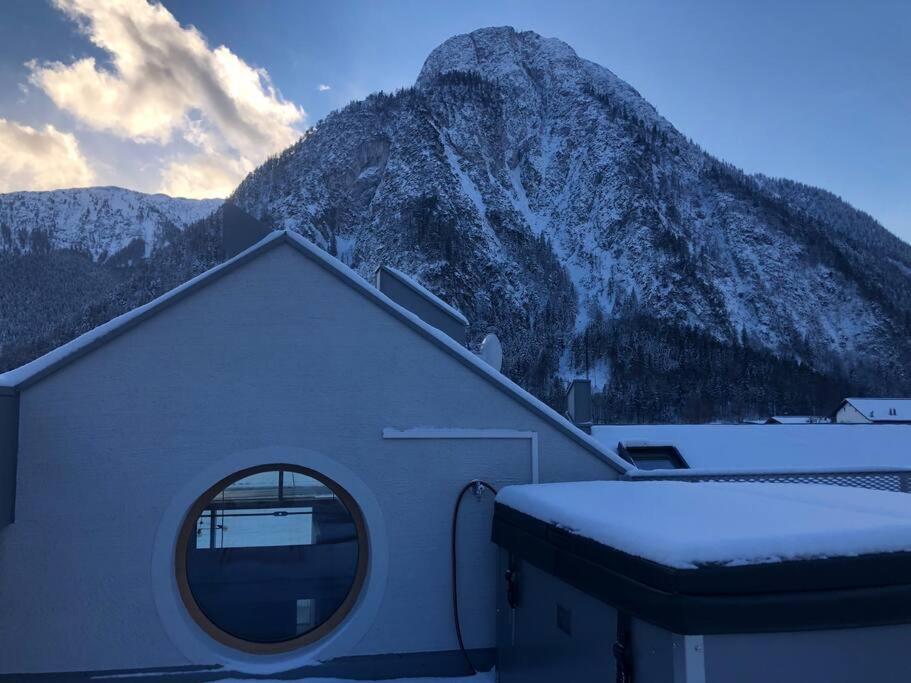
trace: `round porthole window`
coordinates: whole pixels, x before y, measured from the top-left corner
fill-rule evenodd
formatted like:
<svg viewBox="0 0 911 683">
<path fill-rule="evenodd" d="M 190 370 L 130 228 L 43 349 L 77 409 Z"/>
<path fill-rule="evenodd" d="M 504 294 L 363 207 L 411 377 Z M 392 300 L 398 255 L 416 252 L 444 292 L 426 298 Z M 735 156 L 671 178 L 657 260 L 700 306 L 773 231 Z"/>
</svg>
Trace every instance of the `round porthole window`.
<svg viewBox="0 0 911 683">
<path fill-rule="evenodd" d="M 236 473 L 213 486 L 193 505 L 182 526 L 176 553 L 176 573 L 181 596 L 191 615 L 212 637 L 227 645 L 250 652 L 269 653 L 284 652 L 317 641 L 340 623 L 355 603 L 367 569 L 367 537 L 362 515 L 355 501 L 340 487 L 314 471 L 284 464 L 257 467 Z"/>
</svg>

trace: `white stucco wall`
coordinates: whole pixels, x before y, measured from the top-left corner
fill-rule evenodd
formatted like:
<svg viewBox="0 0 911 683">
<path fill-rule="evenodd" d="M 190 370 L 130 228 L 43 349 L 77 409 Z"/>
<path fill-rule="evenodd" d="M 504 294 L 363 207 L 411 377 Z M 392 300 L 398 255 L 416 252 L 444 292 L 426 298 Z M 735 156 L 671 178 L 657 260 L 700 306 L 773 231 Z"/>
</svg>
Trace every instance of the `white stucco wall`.
<svg viewBox="0 0 911 683">
<path fill-rule="evenodd" d="M 835 418 L 835 423 L 848 424 L 868 424 L 872 422 L 849 403 L 845 403 L 836 413 Z"/>
<path fill-rule="evenodd" d="M 442 427 L 518 429 L 538 432 L 541 481 L 614 478 L 614 471 L 597 457 L 288 245 L 282 244 L 23 391 L 21 405 L 16 523 L 0 530 L 0 673 L 173 666 L 222 662 L 247 668 L 280 668 L 303 663 L 306 658 L 455 649 L 449 594 L 449 528 L 455 496 L 463 484 L 477 476 L 498 485 L 531 480 L 528 440 L 383 440 L 383 428 Z M 175 528 L 190 502 L 224 472 L 279 459 L 329 468 L 362 501 L 374 551 L 367 589 L 339 633 L 308 651 L 266 660 L 232 654 L 203 635 L 168 596 Z M 463 627 L 469 647 L 494 647 L 495 552 L 489 538 L 490 498 L 465 502 L 461 539 Z"/>
</svg>

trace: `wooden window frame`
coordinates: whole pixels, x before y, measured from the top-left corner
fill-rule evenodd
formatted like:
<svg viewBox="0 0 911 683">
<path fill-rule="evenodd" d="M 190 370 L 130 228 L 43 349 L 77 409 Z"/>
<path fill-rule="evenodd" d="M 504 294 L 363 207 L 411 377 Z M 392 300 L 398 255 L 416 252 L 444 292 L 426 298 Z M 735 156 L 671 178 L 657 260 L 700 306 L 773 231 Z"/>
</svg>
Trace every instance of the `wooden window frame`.
<svg viewBox="0 0 911 683">
<path fill-rule="evenodd" d="M 338 484 L 319 472 L 302 466 L 285 463 L 271 463 L 243 469 L 224 478 L 212 486 L 199 497 L 187 513 L 178 535 L 175 557 L 175 572 L 179 592 L 185 607 L 195 622 L 212 638 L 222 644 L 235 649 L 254 654 L 276 654 L 289 652 L 315 643 L 330 633 L 350 614 L 360 595 L 367 573 L 369 554 L 369 544 L 367 530 L 361 510 L 352 496 Z M 226 632 L 209 619 L 198 605 L 192 593 L 187 576 L 187 549 L 191 539 L 195 537 L 199 517 L 215 496 L 228 486 L 251 475 L 275 470 L 299 473 L 312 478 L 324 485 L 340 500 L 354 521 L 358 542 L 358 560 L 354 579 L 347 595 L 342 603 L 331 616 L 314 629 L 291 639 L 274 642 L 257 642 L 243 639 Z"/>
</svg>

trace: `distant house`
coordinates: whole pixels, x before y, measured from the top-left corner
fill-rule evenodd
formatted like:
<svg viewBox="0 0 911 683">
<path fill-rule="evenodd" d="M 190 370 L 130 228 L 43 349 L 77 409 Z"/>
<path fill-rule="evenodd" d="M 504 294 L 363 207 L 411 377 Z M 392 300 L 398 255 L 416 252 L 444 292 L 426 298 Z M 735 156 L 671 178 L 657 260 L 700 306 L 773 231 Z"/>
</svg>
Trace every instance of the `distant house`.
<svg viewBox="0 0 911 683">
<path fill-rule="evenodd" d="M 845 398 L 831 416 L 833 422 L 841 424 L 911 424 L 911 399 L 905 398 Z"/>
<path fill-rule="evenodd" d="M 818 424 L 824 424 L 829 422 L 829 419 L 821 416 L 803 415 L 776 415 L 768 418 L 764 423 L 770 425 L 774 424 L 783 425 Z"/>
</svg>

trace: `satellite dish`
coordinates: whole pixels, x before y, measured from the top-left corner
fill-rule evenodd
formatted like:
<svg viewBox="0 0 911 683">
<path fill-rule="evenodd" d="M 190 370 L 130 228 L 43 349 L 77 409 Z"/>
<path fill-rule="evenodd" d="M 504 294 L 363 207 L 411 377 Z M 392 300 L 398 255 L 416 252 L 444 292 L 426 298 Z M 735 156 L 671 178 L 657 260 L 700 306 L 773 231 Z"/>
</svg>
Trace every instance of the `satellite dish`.
<svg viewBox="0 0 911 683">
<path fill-rule="evenodd" d="M 496 334 L 488 333 L 484 338 L 480 346 L 480 357 L 497 371 L 501 371 L 503 356 L 503 351 L 502 346 Z"/>
</svg>

